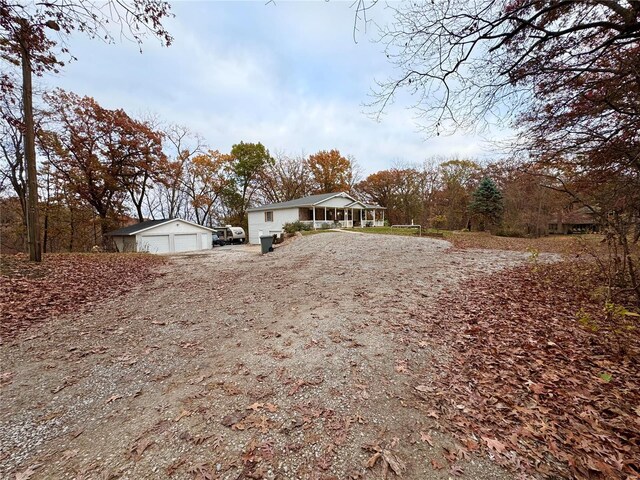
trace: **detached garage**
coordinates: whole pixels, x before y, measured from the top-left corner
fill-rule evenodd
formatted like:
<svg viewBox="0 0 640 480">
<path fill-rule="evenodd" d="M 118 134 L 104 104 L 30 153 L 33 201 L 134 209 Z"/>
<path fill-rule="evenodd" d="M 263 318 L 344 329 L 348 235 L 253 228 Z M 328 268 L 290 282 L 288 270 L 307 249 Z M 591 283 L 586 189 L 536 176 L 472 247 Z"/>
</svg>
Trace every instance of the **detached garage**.
<svg viewBox="0 0 640 480">
<path fill-rule="evenodd" d="M 157 254 L 212 249 L 212 234 L 213 230 L 194 223 L 178 219 L 150 220 L 126 227 L 105 234 L 112 238 L 118 252 L 147 252 Z"/>
</svg>

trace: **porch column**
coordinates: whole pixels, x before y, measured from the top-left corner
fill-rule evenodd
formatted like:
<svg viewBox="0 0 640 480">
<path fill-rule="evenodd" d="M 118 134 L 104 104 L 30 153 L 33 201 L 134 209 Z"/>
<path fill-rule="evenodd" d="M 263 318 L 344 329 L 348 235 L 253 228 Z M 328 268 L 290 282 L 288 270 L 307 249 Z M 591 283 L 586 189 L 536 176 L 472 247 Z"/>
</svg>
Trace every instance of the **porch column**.
<svg viewBox="0 0 640 480">
<path fill-rule="evenodd" d="M 373 218 L 373 225 L 375 228 L 376 224 L 375 226 L 376 217 L 376 213 L 375 209 L 372 210 Z"/>
<path fill-rule="evenodd" d="M 324 207 L 324 220 L 326 223 L 327 219 L 327 209 L 328 208 Z"/>
<path fill-rule="evenodd" d="M 382 212 L 382 220 L 384 226 L 384 213 L 385 213 L 383 209 Z"/>
<path fill-rule="evenodd" d="M 315 231 L 316 227 L 316 209 L 314 205 L 313 210 L 313 228 Z"/>
</svg>

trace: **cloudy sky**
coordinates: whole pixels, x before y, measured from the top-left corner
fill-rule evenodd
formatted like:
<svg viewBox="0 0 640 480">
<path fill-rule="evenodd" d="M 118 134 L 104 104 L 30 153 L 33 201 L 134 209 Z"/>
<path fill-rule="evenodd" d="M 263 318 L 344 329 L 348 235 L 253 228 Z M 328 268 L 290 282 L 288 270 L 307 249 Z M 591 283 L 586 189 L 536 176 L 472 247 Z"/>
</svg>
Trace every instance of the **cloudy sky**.
<svg viewBox="0 0 640 480">
<path fill-rule="evenodd" d="M 387 62 L 374 24 L 353 39 L 354 13 L 350 2 L 332 1 L 278 1 L 274 4 L 255 1 L 180 1 L 173 4 L 174 19 L 165 22 L 175 41 L 170 48 L 162 48 L 155 39 L 147 39 L 140 54 L 136 44 L 126 41 L 110 45 L 76 35 L 70 42 L 71 51 L 79 60 L 66 66 L 61 74 L 46 79 L 45 83 L 93 97 L 105 107 L 124 109 L 133 116 L 152 111 L 167 122 L 185 125 L 202 135 L 210 148 L 227 151 L 238 141 L 261 142 L 272 151 L 282 151 L 294 155 L 336 148 L 346 155 L 353 155 L 366 174 L 404 162 L 418 162 L 433 156 L 463 156 L 481 159 L 489 154 L 488 147 L 477 137 L 462 135 L 429 139 L 419 132 L 409 102 L 399 102 L 389 108 L 379 123 L 369 117 L 365 105 L 371 101 L 370 94 L 376 79 L 383 80 L 394 72 Z M 381 4 L 371 14 L 372 20 L 381 24 L 390 21 L 392 13 Z"/>
</svg>

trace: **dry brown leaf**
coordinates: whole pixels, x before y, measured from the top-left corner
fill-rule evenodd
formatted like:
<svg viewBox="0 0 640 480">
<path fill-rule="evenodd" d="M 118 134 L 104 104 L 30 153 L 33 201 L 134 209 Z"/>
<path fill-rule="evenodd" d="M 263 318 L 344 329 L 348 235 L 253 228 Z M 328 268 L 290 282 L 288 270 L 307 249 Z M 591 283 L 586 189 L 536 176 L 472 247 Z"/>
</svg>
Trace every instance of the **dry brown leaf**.
<svg viewBox="0 0 640 480">
<path fill-rule="evenodd" d="M 171 476 L 176 473 L 176 472 L 180 467 L 186 463 L 186 458 L 182 457 L 180 457 L 167 466 L 166 470 L 167 476 Z"/>
<path fill-rule="evenodd" d="M 132 446 L 129 451 L 131 455 L 135 461 L 139 461 L 144 453 L 149 447 L 155 443 L 154 441 L 147 437 L 144 437 L 137 440 Z"/>
<path fill-rule="evenodd" d="M 377 452 L 369 458 L 366 463 L 366 467 L 371 469 L 375 466 L 378 461 L 382 456 L 382 452 Z"/>
<path fill-rule="evenodd" d="M 205 463 L 201 463 L 193 466 L 188 469 L 188 472 L 194 475 L 194 480 L 213 480 L 214 476 L 213 470 L 211 466 Z"/>
<path fill-rule="evenodd" d="M 420 433 L 420 437 L 422 441 L 428 443 L 432 448 L 434 445 L 433 440 L 431 436 L 427 433 L 422 431 Z"/>
<path fill-rule="evenodd" d="M 395 453 L 385 449 L 382 452 L 382 456 L 384 460 L 395 474 L 399 477 L 406 469 L 406 465 L 399 458 Z"/>
<path fill-rule="evenodd" d="M 467 438 L 463 440 L 464 447 L 465 446 L 468 451 L 476 451 L 479 447 L 479 443 L 474 440 L 470 438 Z"/>
<path fill-rule="evenodd" d="M 182 418 L 191 416 L 193 412 L 192 411 L 184 410 L 174 419 L 174 422 L 179 422 Z"/>
<path fill-rule="evenodd" d="M 494 450 L 499 453 L 501 453 L 505 451 L 506 447 L 503 443 L 495 439 L 494 439 L 487 437 L 482 437 L 485 441 L 490 449 Z"/>
<path fill-rule="evenodd" d="M 252 410 L 257 412 L 259 410 L 265 406 L 265 404 L 264 403 L 256 402 L 255 403 L 247 407 L 247 410 Z"/>
<path fill-rule="evenodd" d="M 248 412 L 244 411 L 238 411 L 240 412 L 235 412 L 224 417 L 221 422 L 222 425 L 230 428 L 234 425 L 237 424 L 243 420 L 248 416 Z"/>
</svg>

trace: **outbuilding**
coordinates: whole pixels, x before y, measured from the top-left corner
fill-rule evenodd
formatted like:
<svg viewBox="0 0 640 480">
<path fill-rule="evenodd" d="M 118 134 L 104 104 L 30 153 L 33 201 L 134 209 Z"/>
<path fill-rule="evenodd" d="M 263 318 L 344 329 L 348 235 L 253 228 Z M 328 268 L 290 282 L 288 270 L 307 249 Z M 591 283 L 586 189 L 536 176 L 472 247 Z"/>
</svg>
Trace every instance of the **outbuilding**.
<svg viewBox="0 0 640 480">
<path fill-rule="evenodd" d="M 182 219 L 163 219 L 161 220 L 149 220 L 113 231 L 105 234 L 113 239 L 117 252 L 145 252 L 159 254 L 212 249 L 212 229 Z"/>
</svg>

